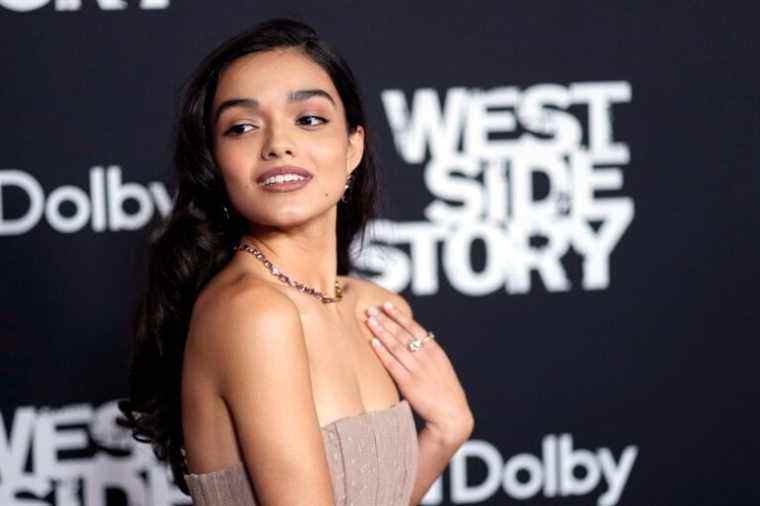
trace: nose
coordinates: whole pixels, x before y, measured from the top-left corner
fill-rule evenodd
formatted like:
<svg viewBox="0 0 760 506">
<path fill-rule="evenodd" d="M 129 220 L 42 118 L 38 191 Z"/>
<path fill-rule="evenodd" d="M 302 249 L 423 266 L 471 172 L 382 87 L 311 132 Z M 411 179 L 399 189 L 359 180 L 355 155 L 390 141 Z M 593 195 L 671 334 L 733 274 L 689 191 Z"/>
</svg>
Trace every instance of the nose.
<svg viewBox="0 0 760 506">
<path fill-rule="evenodd" d="M 287 154 L 294 157 L 294 147 L 287 134 L 285 127 L 271 123 L 266 129 L 265 140 L 262 146 L 262 158 L 266 160 L 275 157 L 281 157 Z"/>
</svg>

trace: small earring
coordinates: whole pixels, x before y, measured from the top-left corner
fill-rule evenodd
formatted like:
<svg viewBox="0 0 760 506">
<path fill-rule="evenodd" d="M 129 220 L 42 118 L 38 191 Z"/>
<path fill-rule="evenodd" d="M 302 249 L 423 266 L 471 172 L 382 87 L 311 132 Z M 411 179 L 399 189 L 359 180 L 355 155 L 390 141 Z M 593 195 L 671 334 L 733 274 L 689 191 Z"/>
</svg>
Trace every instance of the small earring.
<svg viewBox="0 0 760 506">
<path fill-rule="evenodd" d="M 348 199 L 347 200 L 347 195 L 349 191 L 351 185 L 353 174 L 352 172 L 348 177 L 347 177 L 343 195 L 342 195 L 340 200 L 345 203 Z"/>
<path fill-rule="evenodd" d="M 222 206 L 225 217 L 225 221 L 226 219 L 228 221 L 230 218 L 230 214 L 228 208 L 225 206 L 227 205 L 224 205 Z"/>
</svg>

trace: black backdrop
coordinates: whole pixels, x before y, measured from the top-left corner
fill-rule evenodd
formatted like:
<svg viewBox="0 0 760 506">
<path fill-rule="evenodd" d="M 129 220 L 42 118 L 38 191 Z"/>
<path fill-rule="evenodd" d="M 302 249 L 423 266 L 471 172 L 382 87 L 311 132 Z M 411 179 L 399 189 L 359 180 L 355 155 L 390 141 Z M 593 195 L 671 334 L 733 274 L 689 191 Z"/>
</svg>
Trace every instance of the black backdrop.
<svg viewBox="0 0 760 506">
<path fill-rule="evenodd" d="M 173 188 L 168 139 L 179 86 L 199 59 L 225 37 L 273 15 L 297 15 L 312 24 L 348 59 L 363 86 L 379 144 L 387 195 L 384 218 L 377 222 L 357 272 L 407 296 L 420 323 L 434 330 L 458 371 L 476 417 L 476 430 L 429 492 L 424 504 L 758 505 L 758 468 L 757 287 L 758 280 L 758 133 L 757 12 L 712 2 L 683 2 L 656 7 L 628 3 L 548 2 L 405 3 L 201 1 L 0 0 L 0 119 L 0 273 L 0 505 L 187 504 L 143 446 L 137 447 L 114 426 L 115 401 L 126 393 L 127 323 L 134 301 L 145 231 L 169 206 Z"/>
</svg>

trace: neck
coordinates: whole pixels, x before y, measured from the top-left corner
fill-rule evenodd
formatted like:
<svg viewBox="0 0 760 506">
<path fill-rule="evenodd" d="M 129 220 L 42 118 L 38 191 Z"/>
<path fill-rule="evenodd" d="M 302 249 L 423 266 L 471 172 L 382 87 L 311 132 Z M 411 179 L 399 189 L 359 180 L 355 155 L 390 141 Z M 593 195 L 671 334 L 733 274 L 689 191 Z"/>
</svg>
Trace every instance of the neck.
<svg viewBox="0 0 760 506">
<path fill-rule="evenodd" d="M 239 242 L 251 244 L 261 251 L 272 264 L 291 279 L 314 289 L 329 297 L 336 297 L 335 283 L 337 278 L 337 258 L 336 209 L 327 218 L 284 229 L 277 227 L 264 226 L 257 224 L 251 226 L 248 233 L 243 234 Z M 255 269 L 265 272 L 265 276 L 275 279 L 261 262 L 248 252 L 237 252 L 238 256 L 243 254 L 247 264 L 256 263 Z"/>
</svg>

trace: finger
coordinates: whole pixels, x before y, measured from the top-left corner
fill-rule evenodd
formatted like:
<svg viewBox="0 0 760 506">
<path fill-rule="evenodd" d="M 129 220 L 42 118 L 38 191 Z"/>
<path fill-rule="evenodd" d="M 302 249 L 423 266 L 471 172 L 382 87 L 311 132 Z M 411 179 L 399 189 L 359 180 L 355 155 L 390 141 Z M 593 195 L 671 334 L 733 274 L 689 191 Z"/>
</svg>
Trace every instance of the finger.
<svg viewBox="0 0 760 506">
<path fill-rule="evenodd" d="M 411 335 L 420 339 L 426 336 L 428 332 L 412 318 L 407 315 L 400 310 L 389 301 L 383 304 L 382 307 L 384 313 L 388 315 Z"/>
<path fill-rule="evenodd" d="M 389 331 L 402 345 L 407 358 L 401 358 L 402 361 L 409 370 L 414 373 L 419 372 L 420 368 L 424 368 L 426 359 L 422 358 L 429 355 L 432 350 L 426 350 L 425 354 L 421 355 L 417 352 L 413 352 L 408 348 L 410 341 L 415 337 L 406 330 L 406 329 L 384 313 L 378 313 L 374 315 L 379 321 L 383 328 Z M 423 348 L 429 344 L 433 339 L 430 339 L 423 343 Z"/>
<path fill-rule="evenodd" d="M 403 327 L 401 326 L 386 314 L 381 311 L 375 306 L 370 306 L 367 310 L 367 314 L 374 317 L 380 321 L 381 325 L 403 344 L 407 343 L 413 336 Z"/>
<path fill-rule="evenodd" d="M 409 371 L 404 367 L 378 338 L 374 337 L 371 340 L 371 347 L 373 348 L 383 364 L 393 377 L 398 384 L 402 384 L 408 381 L 410 377 Z"/>
<path fill-rule="evenodd" d="M 412 318 L 408 316 L 396 306 L 390 302 L 385 302 L 382 307 L 385 313 L 389 315 L 412 335 L 421 339 L 427 335 L 427 330 L 420 325 Z M 437 340 L 435 338 L 424 341 L 423 347 L 429 346 L 432 348 L 436 348 L 440 351 L 442 351 Z"/>
<path fill-rule="evenodd" d="M 366 322 L 375 336 L 379 338 L 387 350 L 410 372 L 417 370 L 416 358 L 412 356 L 411 352 L 406 346 L 406 342 L 403 341 L 386 328 L 383 325 L 378 318 L 374 316 L 370 316 Z"/>
<path fill-rule="evenodd" d="M 444 352 L 437 343 L 434 338 L 428 339 L 422 344 L 423 352 L 412 352 L 408 348 L 408 344 L 412 337 L 419 336 L 419 338 L 423 338 L 427 335 L 427 331 L 396 306 L 389 303 L 390 307 L 385 304 L 384 311 L 375 316 L 381 323 L 386 328 L 390 329 L 394 336 L 400 340 L 409 357 L 407 360 L 402 360 L 408 369 L 412 372 L 418 374 L 429 366 L 431 357 L 436 362 L 441 360 L 441 356 Z M 368 309 L 368 313 L 374 312 L 378 313 L 377 308 L 373 306 Z M 408 329 L 417 329 L 417 334 L 410 333 Z M 395 319 L 390 317 L 391 313 L 395 313 Z"/>
</svg>

